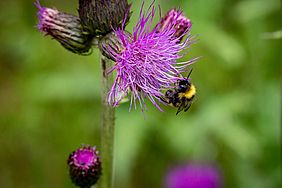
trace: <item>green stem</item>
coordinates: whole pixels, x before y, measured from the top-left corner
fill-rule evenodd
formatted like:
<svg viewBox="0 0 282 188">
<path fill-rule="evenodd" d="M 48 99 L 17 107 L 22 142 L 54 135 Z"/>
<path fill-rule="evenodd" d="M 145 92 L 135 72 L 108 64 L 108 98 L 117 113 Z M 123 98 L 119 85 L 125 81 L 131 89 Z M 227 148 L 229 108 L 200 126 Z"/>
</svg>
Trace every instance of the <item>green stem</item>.
<svg viewBox="0 0 282 188">
<path fill-rule="evenodd" d="M 100 184 L 100 188 L 111 188 L 113 183 L 113 158 L 114 134 L 115 112 L 114 108 L 108 105 L 107 99 L 108 93 L 113 83 L 113 77 L 111 73 L 111 75 L 107 75 L 106 70 L 111 66 L 112 62 L 112 61 L 106 58 L 105 56 L 101 55 L 102 77 L 101 89 L 102 95 L 102 108 L 101 131 L 101 154 L 102 170 L 102 174 Z"/>
</svg>

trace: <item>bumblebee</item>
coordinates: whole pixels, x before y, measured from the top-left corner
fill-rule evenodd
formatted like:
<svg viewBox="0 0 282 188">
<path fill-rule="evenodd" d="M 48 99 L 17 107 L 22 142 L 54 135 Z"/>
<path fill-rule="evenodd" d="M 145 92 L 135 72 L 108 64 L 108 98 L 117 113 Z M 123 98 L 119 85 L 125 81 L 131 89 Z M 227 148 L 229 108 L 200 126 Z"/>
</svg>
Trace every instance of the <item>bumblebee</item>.
<svg viewBox="0 0 282 188">
<path fill-rule="evenodd" d="M 174 89 L 170 90 L 167 90 L 164 97 L 163 96 L 162 101 L 174 107 L 178 108 L 176 115 L 180 112 L 184 110 L 185 113 L 191 106 L 196 93 L 196 89 L 194 85 L 189 81 L 189 76 L 190 76 L 192 72 L 192 68 L 187 77 L 179 80 L 177 82 Z"/>
</svg>

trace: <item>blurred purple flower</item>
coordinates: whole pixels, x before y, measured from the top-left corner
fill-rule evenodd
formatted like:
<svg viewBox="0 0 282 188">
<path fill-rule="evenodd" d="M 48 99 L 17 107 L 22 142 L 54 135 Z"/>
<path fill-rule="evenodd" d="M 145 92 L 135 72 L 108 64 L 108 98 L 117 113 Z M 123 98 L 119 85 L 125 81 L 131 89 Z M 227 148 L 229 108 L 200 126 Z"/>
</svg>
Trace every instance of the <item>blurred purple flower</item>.
<svg viewBox="0 0 282 188">
<path fill-rule="evenodd" d="M 101 174 L 101 165 L 100 158 L 96 149 L 96 147 L 86 146 L 82 146 L 84 147 L 79 148 L 75 151 L 71 153 L 69 157 L 67 162 L 69 166 L 69 171 L 72 182 L 76 185 L 82 187 L 89 187 L 97 182 Z"/>
<path fill-rule="evenodd" d="M 207 165 L 199 164 L 189 164 L 185 166 L 179 166 L 169 171 L 169 172 L 166 177 L 165 186 L 167 188 L 222 188 L 222 181 L 219 172 L 215 167 Z"/>
<path fill-rule="evenodd" d="M 182 30 L 180 32 L 176 26 L 179 22 L 173 20 L 185 17 L 177 11 L 177 16 L 173 16 L 167 21 L 165 23 L 163 18 L 153 30 L 152 28 L 152 23 L 155 13 L 155 9 L 153 5 L 144 14 L 142 5 L 138 21 L 135 27 L 134 27 L 132 35 L 124 30 L 124 26 L 120 29 L 115 30 L 115 34 L 123 47 L 118 46 L 119 52 L 111 45 L 101 47 L 106 49 L 108 54 L 109 52 L 116 64 L 109 70 L 109 73 L 116 71 L 116 77 L 113 85 L 109 93 L 108 100 L 109 104 L 113 106 L 117 106 L 123 97 L 131 93 L 131 98 L 130 109 L 133 104 L 136 110 L 136 101 L 138 101 L 142 110 L 146 108 L 144 99 L 147 97 L 159 110 L 161 110 L 156 101 L 161 101 L 160 99 L 163 95 L 163 91 L 169 88 L 171 88 L 174 83 L 181 78 L 180 73 L 185 71 L 187 66 L 191 64 L 195 59 L 189 61 L 176 63 L 176 61 L 182 57 L 180 52 L 188 48 L 192 42 L 190 36 L 189 29 L 191 24 L 186 27 L 178 27 Z M 188 36 L 184 42 L 180 42 L 184 35 Z M 186 28 L 184 32 L 182 28 Z"/>
</svg>

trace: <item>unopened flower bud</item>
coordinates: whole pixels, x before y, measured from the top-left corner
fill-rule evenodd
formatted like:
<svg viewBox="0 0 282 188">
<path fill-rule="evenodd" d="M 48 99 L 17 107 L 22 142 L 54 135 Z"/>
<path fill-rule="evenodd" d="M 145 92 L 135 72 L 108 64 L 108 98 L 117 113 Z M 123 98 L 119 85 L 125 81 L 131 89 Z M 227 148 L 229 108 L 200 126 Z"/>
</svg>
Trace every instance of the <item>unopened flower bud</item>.
<svg viewBox="0 0 282 188">
<path fill-rule="evenodd" d="M 119 37 L 113 32 L 111 32 L 105 36 L 99 41 L 99 45 L 98 45 L 100 50 L 102 54 L 103 55 L 110 59 L 114 61 L 116 60 L 115 58 L 117 55 L 118 54 L 124 51 L 125 49 Z"/>
<path fill-rule="evenodd" d="M 85 55 L 85 54 L 89 54 L 91 47 L 92 37 L 87 33 L 82 30 L 82 28 L 79 17 L 71 14 L 61 12 L 55 9 L 43 7 L 37 1 L 36 5 L 39 10 L 37 15 L 38 15 L 39 22 L 37 26 L 40 31 L 45 34 L 52 36 L 56 40 L 64 47 L 68 50 L 72 52 Z"/>
<path fill-rule="evenodd" d="M 129 10 L 130 6 L 126 0 L 79 0 L 79 8 L 78 10 L 82 25 L 85 31 L 89 32 L 93 35 L 97 37 L 101 35 L 104 35 L 112 31 L 113 27 L 114 28 L 120 27 L 124 22 L 125 26 L 129 20 L 130 16 Z"/>
<path fill-rule="evenodd" d="M 85 146 L 84 146 L 71 153 L 70 155 L 67 162 L 69 167 L 69 171 L 72 182 L 76 185 L 82 187 L 89 187 L 95 184 L 99 178 L 101 174 L 101 165 L 100 158 L 98 154 L 98 152 L 95 147 Z"/>
<path fill-rule="evenodd" d="M 182 11 L 174 9 L 172 9 L 167 13 L 165 17 L 163 17 L 159 23 L 157 25 L 155 29 L 160 32 L 161 31 L 162 31 L 167 27 L 172 27 L 175 29 L 175 33 L 173 34 L 174 38 L 178 38 L 180 42 L 181 40 L 189 31 L 192 25 L 190 19 L 186 18 L 182 12 Z"/>
</svg>

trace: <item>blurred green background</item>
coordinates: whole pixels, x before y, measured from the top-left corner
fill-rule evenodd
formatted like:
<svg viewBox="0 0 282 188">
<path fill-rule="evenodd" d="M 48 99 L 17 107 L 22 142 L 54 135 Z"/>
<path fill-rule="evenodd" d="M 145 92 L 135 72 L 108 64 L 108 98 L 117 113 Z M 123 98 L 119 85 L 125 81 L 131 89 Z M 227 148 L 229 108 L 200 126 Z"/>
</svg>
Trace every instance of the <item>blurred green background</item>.
<svg viewBox="0 0 282 188">
<path fill-rule="evenodd" d="M 203 57 L 193 67 L 192 79 L 198 90 L 196 100 L 189 111 L 175 116 L 176 109 L 164 107 L 165 112 L 160 112 L 149 103 L 145 118 L 140 110 L 128 111 L 129 103 L 122 104 L 116 111 L 115 160 L 115 188 L 148 188 L 163 187 L 164 176 L 169 168 L 176 164 L 187 161 L 200 161 L 217 165 L 221 169 L 226 188 L 277 188 L 281 186 L 280 117 L 281 103 L 280 99 L 281 89 L 281 17 L 281 5 L 279 0 L 249 0 L 243 1 L 231 0 L 163 0 L 155 2 L 160 4 L 164 15 L 170 8 L 180 6 L 193 23 L 192 34 L 198 36 L 199 41 L 191 47 L 189 53 L 182 59 L 187 60 L 199 56 Z M 54 40 L 39 33 L 36 28 L 36 9 L 31 0 L 0 1 L 0 39 L 1 43 L 0 64 L 0 187 L 6 188 L 65 187 L 74 187 L 69 180 L 66 160 L 69 154 L 83 143 L 100 146 L 99 140 L 100 104 L 100 76 L 99 55 L 96 49 L 91 56 L 80 56 L 67 51 Z M 78 1 L 41 0 L 42 6 L 55 7 L 66 12 L 77 14 Z M 133 1 L 131 21 L 127 28 L 130 32 L 137 19 L 142 1 Z M 145 1 L 147 7 L 151 1 Z"/>
</svg>

